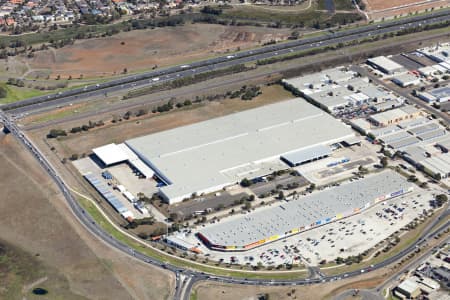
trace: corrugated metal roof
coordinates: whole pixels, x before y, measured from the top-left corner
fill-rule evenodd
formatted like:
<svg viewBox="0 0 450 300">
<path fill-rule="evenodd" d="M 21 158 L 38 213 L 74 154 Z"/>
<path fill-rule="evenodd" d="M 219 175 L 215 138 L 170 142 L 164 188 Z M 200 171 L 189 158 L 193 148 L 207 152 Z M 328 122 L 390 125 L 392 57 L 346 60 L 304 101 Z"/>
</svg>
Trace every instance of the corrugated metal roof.
<svg viewBox="0 0 450 300">
<path fill-rule="evenodd" d="M 323 145 L 317 145 L 317 146 L 305 149 L 299 150 L 285 154 L 284 153 L 281 157 L 288 162 L 292 166 L 294 166 L 311 160 L 330 155 L 332 153 L 331 149 L 327 146 Z"/>
<path fill-rule="evenodd" d="M 211 192 L 224 186 L 237 182 L 242 178 L 227 175 L 227 170 L 248 164 L 252 165 L 256 168 L 263 162 L 275 161 L 279 162 L 280 155 L 297 150 L 318 145 L 335 143 L 354 135 L 353 131 L 347 126 L 301 98 L 297 98 L 249 110 L 202 122 L 141 137 L 126 141 L 127 145 L 160 176 L 170 184 L 160 189 L 167 198 L 179 201 L 193 193 Z"/>
<path fill-rule="evenodd" d="M 296 200 L 265 207 L 246 215 L 237 215 L 231 218 L 212 225 L 208 225 L 199 231 L 213 244 L 227 246 L 244 246 L 273 236 L 282 235 L 294 229 L 313 224 L 324 224 L 340 214 L 353 213 L 355 208 L 363 208 L 376 198 L 400 191 L 407 191 L 412 185 L 404 177 L 390 170 L 371 175 L 363 179 L 343 184 L 341 186 L 314 193 Z"/>
</svg>

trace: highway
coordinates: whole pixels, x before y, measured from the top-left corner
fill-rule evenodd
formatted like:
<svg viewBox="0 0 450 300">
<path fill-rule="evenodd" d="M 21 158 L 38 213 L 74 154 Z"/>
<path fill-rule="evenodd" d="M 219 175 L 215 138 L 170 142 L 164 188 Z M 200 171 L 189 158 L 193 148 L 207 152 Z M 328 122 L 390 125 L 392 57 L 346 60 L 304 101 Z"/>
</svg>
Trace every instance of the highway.
<svg viewBox="0 0 450 300">
<path fill-rule="evenodd" d="M 180 65 L 128 76 L 97 84 L 48 95 L 31 98 L 13 103 L 0 106 L 3 111 L 8 111 L 12 115 L 18 115 L 46 110 L 61 106 L 114 92 L 123 91 L 159 84 L 181 78 L 220 69 L 271 58 L 305 50 L 342 43 L 377 35 L 394 32 L 404 29 L 419 27 L 424 25 L 450 21 L 450 10 L 441 10 L 429 14 L 411 17 L 364 26 L 319 36 L 292 41 L 239 52 L 224 56 L 199 61 L 184 65 Z"/>
<path fill-rule="evenodd" d="M 317 278 L 283 280 L 253 279 L 219 276 L 208 274 L 191 269 L 187 269 L 173 265 L 157 260 L 131 248 L 127 245 L 113 238 L 110 234 L 106 233 L 78 203 L 70 192 L 69 188 L 61 176 L 57 173 L 55 169 L 32 142 L 9 117 L 4 112 L 0 110 L 0 121 L 27 149 L 37 160 L 44 169 L 57 185 L 74 215 L 90 232 L 109 245 L 120 251 L 141 261 L 176 273 L 176 282 L 175 299 L 189 299 L 190 291 L 194 283 L 201 280 L 209 280 L 223 283 L 257 285 L 306 285 L 334 281 L 357 276 L 370 271 L 387 266 L 392 263 L 414 251 L 428 240 L 438 233 L 446 229 L 450 224 L 449 220 L 434 231 L 431 231 L 434 226 L 444 218 L 449 216 L 450 212 L 447 208 L 424 230 L 420 239 L 395 255 L 379 263 L 372 266 L 334 276 L 324 276 L 320 273 Z"/>
</svg>

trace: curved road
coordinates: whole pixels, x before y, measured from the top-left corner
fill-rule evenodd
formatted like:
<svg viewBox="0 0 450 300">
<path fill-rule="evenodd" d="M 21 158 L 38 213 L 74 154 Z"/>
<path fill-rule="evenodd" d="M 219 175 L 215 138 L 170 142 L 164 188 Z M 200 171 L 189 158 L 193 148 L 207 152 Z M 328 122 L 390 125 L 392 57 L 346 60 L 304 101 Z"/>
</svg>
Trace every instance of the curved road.
<svg viewBox="0 0 450 300">
<path fill-rule="evenodd" d="M 192 286 L 196 281 L 203 280 L 215 281 L 224 283 L 258 285 L 303 285 L 340 280 L 345 278 L 357 276 L 365 272 L 384 267 L 401 258 L 425 243 L 430 238 L 450 225 L 450 221 L 448 221 L 433 232 L 430 231 L 436 224 L 449 215 L 449 210 L 445 209 L 423 232 L 422 237 L 415 243 L 404 249 L 392 257 L 371 267 L 353 271 L 334 276 L 324 276 L 320 278 L 283 280 L 253 279 L 209 275 L 195 270 L 187 269 L 162 262 L 139 252 L 113 238 L 110 234 L 106 233 L 78 203 L 71 194 L 68 187 L 64 181 L 57 173 L 53 167 L 37 148 L 9 117 L 0 110 L 0 120 L 9 131 L 29 150 L 55 182 L 63 194 L 70 208 L 79 221 L 92 233 L 111 246 L 121 251 L 142 261 L 174 272 L 177 278 L 176 282 L 175 299 L 189 299 L 189 293 Z"/>
</svg>

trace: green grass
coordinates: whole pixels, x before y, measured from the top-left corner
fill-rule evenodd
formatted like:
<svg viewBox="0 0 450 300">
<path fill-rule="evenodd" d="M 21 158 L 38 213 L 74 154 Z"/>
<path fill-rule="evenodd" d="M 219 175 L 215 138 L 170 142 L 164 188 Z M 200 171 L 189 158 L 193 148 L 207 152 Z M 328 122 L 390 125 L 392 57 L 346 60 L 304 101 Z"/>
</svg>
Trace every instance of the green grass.
<svg viewBox="0 0 450 300">
<path fill-rule="evenodd" d="M 198 298 L 197 291 L 195 290 L 193 290 L 190 295 L 190 300 L 198 300 Z"/>
<path fill-rule="evenodd" d="M 164 254 L 150 247 L 147 247 L 130 238 L 116 229 L 100 212 L 93 203 L 86 199 L 81 197 L 78 197 L 79 202 L 84 208 L 103 229 L 114 237 L 114 238 L 140 252 L 163 262 L 178 266 L 197 270 L 198 271 L 223 276 L 229 276 L 253 279 L 284 279 L 307 278 L 308 274 L 306 269 L 299 270 L 294 272 L 288 272 L 276 271 L 265 273 L 248 272 L 230 269 L 220 269 L 213 266 L 202 264 L 197 264 Z"/>
<path fill-rule="evenodd" d="M 57 112 L 53 112 L 50 114 L 45 114 L 44 116 L 34 119 L 32 123 L 39 123 L 46 122 L 62 118 L 70 116 L 74 114 L 75 114 L 75 109 L 69 109 L 65 110 L 62 110 Z"/>
<path fill-rule="evenodd" d="M 313 9 L 308 10 L 299 12 L 287 12 L 268 10 L 258 8 L 256 7 L 240 6 L 235 8 L 227 10 L 224 10 L 220 17 L 221 18 L 248 20 L 268 22 L 272 23 L 279 22 L 283 24 L 303 24 L 306 26 L 312 25 L 315 20 L 322 20 L 328 17 L 326 13 L 314 11 Z"/>
<path fill-rule="evenodd" d="M 0 86 L 6 89 L 7 93 L 6 97 L 4 98 L 0 98 L 0 104 L 4 104 L 16 102 L 22 100 L 33 97 L 49 93 L 48 91 L 42 91 L 34 89 L 32 89 L 24 87 L 18 87 L 10 85 L 8 85 L 4 83 L 0 83 Z"/>
</svg>

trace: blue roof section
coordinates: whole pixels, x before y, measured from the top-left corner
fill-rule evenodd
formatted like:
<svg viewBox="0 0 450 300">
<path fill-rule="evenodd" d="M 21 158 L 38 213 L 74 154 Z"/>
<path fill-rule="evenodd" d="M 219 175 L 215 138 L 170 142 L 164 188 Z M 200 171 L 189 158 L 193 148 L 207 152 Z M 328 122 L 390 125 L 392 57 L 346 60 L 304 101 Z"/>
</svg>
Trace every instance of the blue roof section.
<svg viewBox="0 0 450 300">
<path fill-rule="evenodd" d="M 300 150 L 286 154 L 285 154 L 280 157 L 292 166 L 298 165 L 308 161 L 326 156 L 330 155 L 332 153 L 331 149 L 327 146 L 323 145 L 320 145 L 309 148 Z"/>
<path fill-rule="evenodd" d="M 87 181 L 105 198 L 116 211 L 122 214 L 123 213 L 127 212 L 128 210 L 120 201 L 115 195 L 113 195 L 109 188 L 96 177 L 95 175 L 91 174 L 90 174 L 83 175 Z"/>
</svg>

